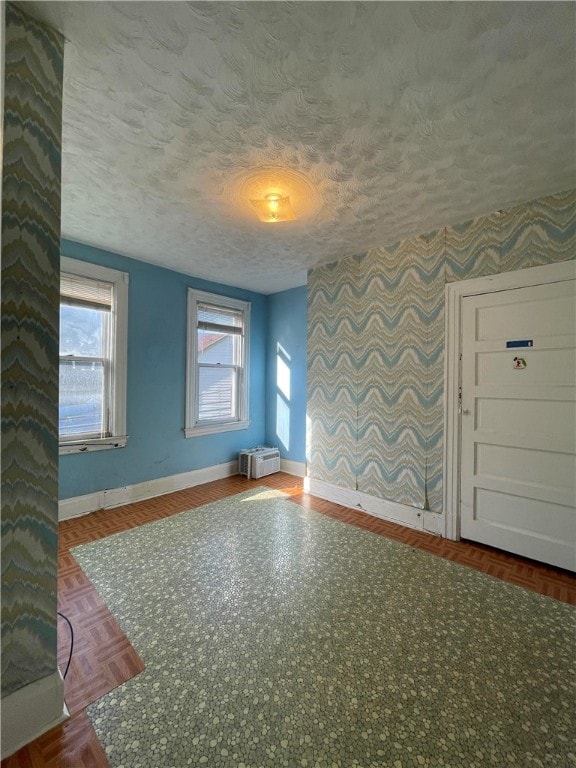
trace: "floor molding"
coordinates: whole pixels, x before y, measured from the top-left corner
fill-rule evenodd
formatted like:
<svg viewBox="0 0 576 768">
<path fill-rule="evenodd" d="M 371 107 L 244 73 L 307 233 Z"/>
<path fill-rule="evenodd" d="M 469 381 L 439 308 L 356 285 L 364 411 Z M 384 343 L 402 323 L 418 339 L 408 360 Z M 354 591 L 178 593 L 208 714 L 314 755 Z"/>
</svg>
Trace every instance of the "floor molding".
<svg viewBox="0 0 576 768">
<path fill-rule="evenodd" d="M 238 461 L 232 461 L 226 463 L 130 485 L 65 499 L 59 501 L 59 521 L 66 520 L 85 515 L 98 510 L 112 508 L 135 502 L 142 501 L 235 475 L 238 470 Z M 281 471 L 302 478 L 306 476 L 306 464 L 289 460 L 281 459 Z"/>
<path fill-rule="evenodd" d="M 424 530 L 424 511 L 419 509 L 376 497 L 356 490 L 343 488 L 328 482 L 312 478 L 304 478 L 304 489 L 313 495 L 334 503 L 373 515 L 373 516 L 419 530 Z"/>
<path fill-rule="evenodd" d="M 70 716 L 64 702 L 62 677 L 58 669 L 55 673 L 27 685 L 2 699 L 2 721 L 1 754 L 2 759 L 12 754 L 25 745 L 66 720 Z"/>
<path fill-rule="evenodd" d="M 307 467 L 305 462 L 299 462 L 291 460 L 285 459 L 281 459 L 281 471 L 298 477 L 302 478 L 306 477 Z"/>
<path fill-rule="evenodd" d="M 177 474 L 140 483 L 60 500 L 59 505 L 59 521 L 66 520 L 87 514 L 102 509 L 107 509 L 138 501 L 142 501 L 216 480 L 222 479 L 236 474 L 238 470 L 238 461 L 233 461 L 197 470 Z"/>
</svg>

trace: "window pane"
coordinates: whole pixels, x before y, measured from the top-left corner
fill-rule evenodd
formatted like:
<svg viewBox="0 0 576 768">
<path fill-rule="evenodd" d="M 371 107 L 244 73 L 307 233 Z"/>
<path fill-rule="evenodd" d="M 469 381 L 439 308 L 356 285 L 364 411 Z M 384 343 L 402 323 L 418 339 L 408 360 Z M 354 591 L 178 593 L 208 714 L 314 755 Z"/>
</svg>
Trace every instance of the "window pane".
<svg viewBox="0 0 576 768">
<path fill-rule="evenodd" d="M 97 357 L 103 357 L 104 323 L 107 312 L 84 307 L 61 304 L 60 309 L 60 356 L 71 355 Z"/>
<path fill-rule="evenodd" d="M 186 417 L 186 437 L 193 437 L 195 428 L 197 435 L 237 428 L 249 419 L 247 386 L 248 378 L 247 373 L 250 332 L 250 303 L 238 300 L 188 289 L 188 335 Z"/>
<path fill-rule="evenodd" d="M 79 434 L 90 433 L 104 434 L 105 428 L 103 421 L 104 377 L 104 365 L 100 363 L 85 363 L 60 361 L 60 392 L 59 429 L 61 437 L 68 437 Z"/>
<path fill-rule="evenodd" d="M 199 394 L 198 417 L 199 421 L 208 421 L 225 419 L 229 420 L 237 418 L 236 397 L 236 370 L 228 368 L 199 368 Z"/>
<path fill-rule="evenodd" d="M 233 365 L 235 361 L 234 354 L 235 344 L 238 338 L 229 334 L 209 332 L 211 331 L 198 330 L 197 334 L 198 362 L 207 363 Z"/>
</svg>

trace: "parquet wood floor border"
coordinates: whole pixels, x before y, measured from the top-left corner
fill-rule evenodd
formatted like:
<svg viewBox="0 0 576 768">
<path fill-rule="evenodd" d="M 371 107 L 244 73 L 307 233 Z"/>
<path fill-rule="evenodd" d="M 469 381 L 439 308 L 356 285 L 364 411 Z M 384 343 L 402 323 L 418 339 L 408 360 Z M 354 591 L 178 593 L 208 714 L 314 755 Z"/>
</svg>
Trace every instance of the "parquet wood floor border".
<svg viewBox="0 0 576 768">
<path fill-rule="evenodd" d="M 265 485 L 287 492 L 293 501 L 322 514 L 451 560 L 512 583 L 576 606 L 576 577 L 570 573 L 470 542 L 453 542 L 378 519 L 361 512 L 322 500 L 305 493 L 300 479 L 282 472 L 259 480 L 249 480 L 239 475 L 149 500 L 98 512 L 61 523 L 59 527 L 59 559 L 58 594 L 59 610 L 71 620 L 74 628 L 74 652 L 65 684 L 65 698 L 72 717 L 3 761 L 0 768 L 108 768 L 109 764 L 85 712 L 86 706 L 141 671 L 143 664 L 109 611 L 70 553 L 71 548 L 247 490 L 256 485 Z M 60 619 L 58 630 L 58 663 L 64 671 L 68 657 L 70 638 L 67 623 Z"/>
</svg>

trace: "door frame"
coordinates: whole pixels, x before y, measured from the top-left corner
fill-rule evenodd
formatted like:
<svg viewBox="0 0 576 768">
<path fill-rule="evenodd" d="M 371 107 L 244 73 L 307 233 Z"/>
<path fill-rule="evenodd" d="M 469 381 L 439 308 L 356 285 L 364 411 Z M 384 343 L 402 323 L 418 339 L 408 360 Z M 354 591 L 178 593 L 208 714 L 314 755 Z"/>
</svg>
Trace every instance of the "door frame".
<svg viewBox="0 0 576 768">
<path fill-rule="evenodd" d="M 458 395 L 461 382 L 461 348 L 462 302 L 465 297 L 576 279 L 576 260 L 562 262 L 449 283 L 445 287 L 445 305 L 444 420 L 443 485 L 444 537 L 454 540 L 460 540 L 460 467 L 461 461 L 459 400 Z"/>
</svg>

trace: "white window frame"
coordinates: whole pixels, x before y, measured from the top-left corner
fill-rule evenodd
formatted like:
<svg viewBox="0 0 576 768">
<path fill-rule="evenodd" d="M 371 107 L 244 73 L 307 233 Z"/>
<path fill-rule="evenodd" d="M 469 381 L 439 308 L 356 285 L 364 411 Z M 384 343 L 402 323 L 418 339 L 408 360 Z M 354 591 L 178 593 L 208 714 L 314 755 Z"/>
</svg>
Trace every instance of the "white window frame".
<svg viewBox="0 0 576 768">
<path fill-rule="evenodd" d="M 110 335 L 112 350 L 110 357 L 111 394 L 110 411 L 110 436 L 99 438 L 78 438 L 62 437 L 59 443 L 59 455 L 125 447 L 127 441 L 126 428 L 127 339 L 128 309 L 128 293 L 129 275 L 124 272 L 67 257 L 61 257 L 61 272 L 80 277 L 111 283 L 113 287 L 112 292 L 111 326 Z"/>
<path fill-rule="evenodd" d="M 186 383 L 186 424 L 184 430 L 186 438 L 249 428 L 250 423 L 249 418 L 249 367 L 250 355 L 249 350 L 250 328 L 250 302 L 188 288 Z M 197 305 L 206 303 L 225 309 L 232 309 L 243 313 L 243 328 L 242 361 L 240 377 L 240 390 L 238 406 L 238 419 L 208 423 L 199 423 L 198 412 L 197 318 Z"/>
</svg>

